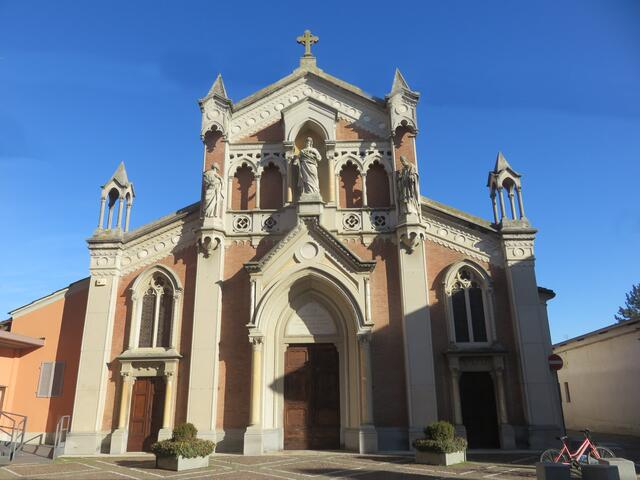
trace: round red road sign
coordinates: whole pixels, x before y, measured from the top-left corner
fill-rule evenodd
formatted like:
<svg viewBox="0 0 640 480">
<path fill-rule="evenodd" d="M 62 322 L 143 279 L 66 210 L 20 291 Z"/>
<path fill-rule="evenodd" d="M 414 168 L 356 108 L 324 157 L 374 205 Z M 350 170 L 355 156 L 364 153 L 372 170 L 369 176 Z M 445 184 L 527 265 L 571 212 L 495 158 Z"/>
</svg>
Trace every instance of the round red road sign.
<svg viewBox="0 0 640 480">
<path fill-rule="evenodd" d="M 549 368 L 556 371 L 561 369 L 563 366 L 563 361 L 561 357 L 556 354 L 552 354 L 548 356 L 548 358 Z"/>
</svg>

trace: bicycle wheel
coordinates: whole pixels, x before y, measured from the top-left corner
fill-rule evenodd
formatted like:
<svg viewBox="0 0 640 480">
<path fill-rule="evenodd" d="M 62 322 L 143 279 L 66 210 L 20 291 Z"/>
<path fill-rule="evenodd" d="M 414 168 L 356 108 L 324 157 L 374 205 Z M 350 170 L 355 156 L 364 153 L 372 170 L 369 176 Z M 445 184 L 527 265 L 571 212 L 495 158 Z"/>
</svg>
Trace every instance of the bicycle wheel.
<svg viewBox="0 0 640 480">
<path fill-rule="evenodd" d="M 608 458 L 612 458 L 616 455 L 609 449 L 605 447 L 597 446 L 595 449 L 600 459 Z M 589 456 L 590 463 L 597 463 L 598 459 L 593 455 L 593 451 L 590 451 Z"/>
<path fill-rule="evenodd" d="M 561 454 L 561 450 L 557 449 L 548 449 L 543 452 L 540 457 L 540 462 L 545 463 L 565 463 L 569 464 L 571 462 L 565 452 Z"/>
</svg>

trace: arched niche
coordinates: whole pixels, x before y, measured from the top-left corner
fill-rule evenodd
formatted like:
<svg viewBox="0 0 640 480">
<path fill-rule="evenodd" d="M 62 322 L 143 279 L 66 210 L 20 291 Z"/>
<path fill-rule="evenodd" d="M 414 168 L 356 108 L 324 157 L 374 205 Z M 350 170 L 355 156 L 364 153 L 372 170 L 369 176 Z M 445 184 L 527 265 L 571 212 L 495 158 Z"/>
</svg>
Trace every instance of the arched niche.
<svg viewBox="0 0 640 480">
<path fill-rule="evenodd" d="M 318 123 L 312 120 L 306 120 L 299 129 L 294 141 L 294 154 L 297 156 L 303 148 L 305 148 L 307 138 L 313 139 L 313 145 L 319 152 L 322 158 L 318 165 L 318 176 L 321 196 L 324 202 L 329 202 L 331 197 L 330 190 L 332 181 L 330 163 L 327 157 L 326 138 L 325 134 L 326 130 Z M 298 178 L 298 173 L 296 170 L 293 180 L 294 191 L 298 192 L 299 197 Z"/>
</svg>

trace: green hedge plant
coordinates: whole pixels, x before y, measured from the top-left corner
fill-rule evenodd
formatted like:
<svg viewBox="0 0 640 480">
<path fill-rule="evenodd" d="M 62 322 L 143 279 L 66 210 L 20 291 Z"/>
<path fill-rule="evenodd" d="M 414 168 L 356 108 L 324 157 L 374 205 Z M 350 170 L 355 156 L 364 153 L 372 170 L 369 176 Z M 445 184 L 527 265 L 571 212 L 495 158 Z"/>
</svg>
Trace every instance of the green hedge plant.
<svg viewBox="0 0 640 480">
<path fill-rule="evenodd" d="M 438 421 L 431 424 L 425 428 L 425 439 L 414 440 L 414 447 L 419 451 L 447 454 L 465 450 L 467 447 L 467 441 L 462 437 L 456 437 L 454 427 L 451 423 L 444 421 Z"/>
<path fill-rule="evenodd" d="M 215 443 L 211 441 L 196 438 L 197 434 L 197 429 L 192 423 L 185 423 L 174 427 L 172 438 L 154 443 L 151 447 L 151 451 L 158 457 L 174 457 L 192 458 L 209 456 L 214 451 Z"/>
</svg>

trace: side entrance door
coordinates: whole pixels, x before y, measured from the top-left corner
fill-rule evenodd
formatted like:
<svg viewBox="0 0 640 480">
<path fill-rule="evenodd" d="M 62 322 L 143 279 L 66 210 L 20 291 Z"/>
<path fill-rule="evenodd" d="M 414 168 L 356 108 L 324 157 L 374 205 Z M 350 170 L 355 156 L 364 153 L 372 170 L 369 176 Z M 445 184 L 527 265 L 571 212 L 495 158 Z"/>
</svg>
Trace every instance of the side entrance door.
<svg viewBox="0 0 640 480">
<path fill-rule="evenodd" d="M 499 448 L 499 435 L 496 404 L 493 382 L 489 372 L 463 372 L 460 378 L 460 391 L 463 423 L 466 429 L 469 448 Z"/>
<path fill-rule="evenodd" d="M 333 344 L 290 345 L 285 354 L 284 429 L 284 449 L 336 449 L 340 447 L 340 418 L 338 352 Z"/>
<path fill-rule="evenodd" d="M 149 451 L 151 444 L 157 441 L 159 431 L 161 427 L 164 401 L 165 383 L 161 377 L 142 377 L 136 379 L 133 388 L 131 404 L 127 450 L 132 452 Z"/>
</svg>

